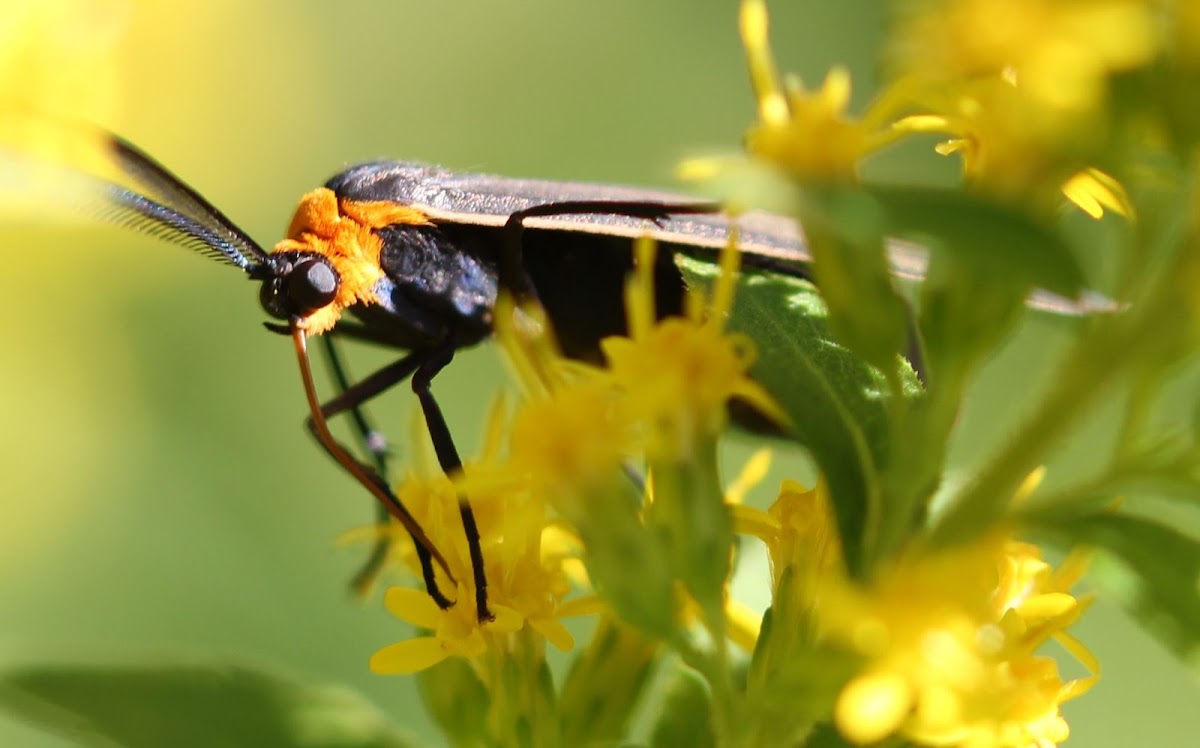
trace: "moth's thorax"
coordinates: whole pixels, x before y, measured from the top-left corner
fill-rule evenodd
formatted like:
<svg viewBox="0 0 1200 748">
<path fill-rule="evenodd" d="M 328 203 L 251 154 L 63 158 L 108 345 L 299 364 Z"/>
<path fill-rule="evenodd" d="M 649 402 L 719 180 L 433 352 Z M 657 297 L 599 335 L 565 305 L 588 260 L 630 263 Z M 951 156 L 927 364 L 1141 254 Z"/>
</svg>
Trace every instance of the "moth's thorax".
<svg viewBox="0 0 1200 748">
<path fill-rule="evenodd" d="M 387 201 L 357 201 L 338 197 L 330 188 L 322 187 L 308 193 L 301 198 L 284 239 L 275 245 L 272 253 L 305 253 L 318 255 L 326 259 L 338 275 L 340 281 L 332 303 L 303 315 L 300 324 L 309 334 L 319 334 L 334 327 L 346 309 L 357 304 L 368 305 L 379 303 L 376 288 L 385 275 L 379 260 L 384 244 L 376 230 L 395 225 L 429 225 L 429 220 L 420 210 L 398 203 Z"/>
</svg>

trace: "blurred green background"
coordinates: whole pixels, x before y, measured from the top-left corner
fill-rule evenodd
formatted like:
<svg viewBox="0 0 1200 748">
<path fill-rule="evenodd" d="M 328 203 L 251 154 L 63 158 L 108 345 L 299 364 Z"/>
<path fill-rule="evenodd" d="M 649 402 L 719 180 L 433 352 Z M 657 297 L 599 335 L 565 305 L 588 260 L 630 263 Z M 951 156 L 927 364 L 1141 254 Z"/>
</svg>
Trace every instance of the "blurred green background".
<svg viewBox="0 0 1200 748">
<path fill-rule="evenodd" d="M 256 290 L 231 269 L 146 238 L 94 226 L 46 227 L 7 224 L 0 229 L 8 313 L 0 377 L 0 656 L 4 661 L 161 659 L 222 654 L 357 688 L 413 731 L 436 740 L 409 678 L 372 676 L 365 665 L 371 652 L 407 634 L 378 604 L 363 606 L 345 588 L 366 548 L 334 549 L 335 535 L 370 518 L 370 499 L 321 456 L 301 428 L 304 403 L 289 343 L 262 330 Z M 511 175 L 670 186 L 678 158 L 736 145 L 753 112 L 737 39 L 734 0 L 612 0 L 603 3 L 525 2 L 210 2 L 194 9 L 148 1 L 128 4 L 121 28 L 120 97 L 109 125 L 163 161 L 266 245 L 280 237 L 298 197 L 350 163 L 385 155 Z M 1075 746 L 1194 746 L 1200 731 L 1200 689 L 1190 675 L 1121 615 L 1101 603 L 1076 630 L 1105 664 L 1104 678 L 1092 694 L 1067 707 Z M 772 4 L 773 37 L 782 65 L 816 86 L 829 64 L 846 63 L 855 75 L 857 104 L 870 95 L 884 19 L 877 0 Z M 1004 436 L 1066 331 L 1062 321 L 1032 318 L 988 371 L 953 454 L 962 464 Z M 435 387 L 465 453 L 472 452 L 485 404 L 503 376 L 494 350 L 484 346 L 442 374 Z M 890 179 L 939 180 L 953 174 L 954 164 L 912 148 L 876 164 L 876 174 Z M 0 745 L 38 748 L 70 744 L 0 716 Z M 401 388 L 374 410 L 390 434 L 402 436 L 412 395 Z M 1071 450 L 1084 456 L 1105 438 L 1098 427 Z M 386 356 L 368 350 L 354 360 L 361 373 Z"/>
</svg>

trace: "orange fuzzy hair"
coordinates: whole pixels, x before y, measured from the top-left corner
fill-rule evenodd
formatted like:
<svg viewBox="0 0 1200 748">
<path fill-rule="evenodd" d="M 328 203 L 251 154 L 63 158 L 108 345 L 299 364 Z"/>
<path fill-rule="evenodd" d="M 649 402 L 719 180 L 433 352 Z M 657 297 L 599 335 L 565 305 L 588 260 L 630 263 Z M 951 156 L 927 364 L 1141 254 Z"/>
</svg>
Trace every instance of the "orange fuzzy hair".
<svg viewBox="0 0 1200 748">
<path fill-rule="evenodd" d="M 316 253 L 325 256 L 341 278 L 337 294 L 331 303 L 308 314 L 300 323 L 308 334 L 320 334 L 334 327 L 345 309 L 357 303 L 368 304 L 379 303 L 373 288 L 384 274 L 380 266 L 382 240 L 374 230 L 395 224 L 416 225 L 430 225 L 430 220 L 419 210 L 396 202 L 339 200 L 332 190 L 322 187 L 308 193 L 301 198 L 284 239 L 275 245 L 273 252 L 295 251 Z"/>
</svg>

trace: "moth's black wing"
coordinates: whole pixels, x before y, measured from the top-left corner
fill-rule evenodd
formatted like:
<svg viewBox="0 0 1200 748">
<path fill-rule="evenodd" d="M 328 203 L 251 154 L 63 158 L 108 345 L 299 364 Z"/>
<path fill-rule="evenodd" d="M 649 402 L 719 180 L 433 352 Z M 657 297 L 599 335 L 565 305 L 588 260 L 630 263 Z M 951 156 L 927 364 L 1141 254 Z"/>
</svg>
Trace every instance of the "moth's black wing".
<svg viewBox="0 0 1200 748">
<path fill-rule="evenodd" d="M 602 201 L 672 203 L 703 202 L 694 196 L 635 187 L 501 177 L 492 175 L 460 173 L 417 162 L 379 161 L 353 167 L 331 179 L 326 185 L 340 196 L 362 201 L 395 201 L 416 206 L 436 222 L 502 227 L 510 214 L 533 206 L 570 201 Z M 731 227 L 737 225 L 745 264 L 810 277 L 807 269 L 813 260 L 795 221 L 789 217 L 762 212 L 748 212 L 733 219 L 721 214 L 693 214 L 672 216 L 656 224 L 644 219 L 615 214 L 564 215 L 526 219 L 526 231 L 551 230 L 634 238 L 648 235 L 665 244 L 713 251 L 727 244 Z M 1078 315 L 1114 309 L 1111 301 L 1095 294 L 1085 294 L 1078 302 L 1039 290 L 1032 293 L 1027 303 L 1032 307 L 1060 314 Z M 888 252 L 892 273 L 899 278 L 918 281 L 924 278 L 928 253 L 918 245 L 900 240 L 889 240 Z"/>
<path fill-rule="evenodd" d="M 598 201 L 664 203 L 702 203 L 700 198 L 671 192 L 624 186 L 511 178 L 481 174 L 465 174 L 415 162 L 381 161 L 355 166 L 330 180 L 327 186 L 340 196 L 361 201 L 397 201 L 417 207 L 436 221 L 485 226 L 502 226 L 510 214 L 536 206 L 559 202 Z M 716 249 L 728 243 L 731 218 L 720 214 L 675 215 L 655 224 L 641 218 L 615 214 L 589 214 L 528 218 L 524 223 L 527 230 L 548 229 L 630 237 L 649 235 L 668 243 Z M 754 211 L 736 218 L 743 251 L 805 268 L 812 260 L 792 218 Z M 896 245 L 894 269 L 898 276 L 920 279 L 925 263 L 919 249 Z"/>
</svg>

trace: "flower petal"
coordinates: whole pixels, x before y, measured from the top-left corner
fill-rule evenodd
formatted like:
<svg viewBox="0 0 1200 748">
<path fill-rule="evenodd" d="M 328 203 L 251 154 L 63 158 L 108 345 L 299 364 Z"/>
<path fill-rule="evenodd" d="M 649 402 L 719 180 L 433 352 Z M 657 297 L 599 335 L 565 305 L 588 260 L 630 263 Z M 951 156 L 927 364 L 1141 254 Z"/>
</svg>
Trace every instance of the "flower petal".
<svg viewBox="0 0 1200 748">
<path fill-rule="evenodd" d="M 728 599 L 725 606 L 726 621 L 728 637 L 738 646 L 747 652 L 753 652 L 757 642 L 761 629 L 762 614 L 734 600 Z"/>
<path fill-rule="evenodd" d="M 773 541 L 782 528 L 781 523 L 776 519 L 764 511 L 751 507 L 739 504 L 727 505 L 732 521 L 735 532 L 742 535 L 752 535 L 759 538 L 768 543 Z"/>
<path fill-rule="evenodd" d="M 545 638 L 548 642 L 561 651 L 566 652 L 572 650 L 575 644 L 574 638 L 563 624 L 556 618 L 529 619 L 530 626 Z"/>
<path fill-rule="evenodd" d="M 1032 596 L 1017 605 L 1017 609 L 1021 616 L 1026 619 L 1040 620 L 1060 617 L 1077 609 L 1079 604 L 1074 596 L 1064 592 L 1050 592 Z"/>
<path fill-rule="evenodd" d="M 597 615 L 607 610 L 604 601 L 598 595 L 590 594 L 568 600 L 558 605 L 554 615 L 559 618 L 565 618 L 589 615 Z"/>
<path fill-rule="evenodd" d="M 512 608 L 499 604 L 492 604 L 491 609 L 494 618 L 484 626 L 491 633 L 511 633 L 520 630 L 525 622 L 525 618 L 517 611 Z"/>
<path fill-rule="evenodd" d="M 400 587 L 392 587 L 385 593 L 384 604 L 391 613 L 400 619 L 419 627 L 432 630 L 437 628 L 443 613 L 432 600 L 426 592 L 412 588 Z"/>
<path fill-rule="evenodd" d="M 435 637 L 419 637 L 389 645 L 372 654 L 369 665 L 372 672 L 383 675 L 400 674 L 411 674 L 428 668 L 448 657 L 449 653 Z"/>
</svg>

